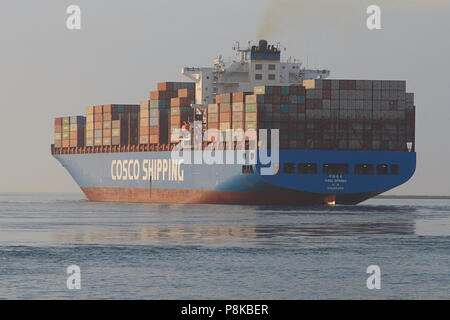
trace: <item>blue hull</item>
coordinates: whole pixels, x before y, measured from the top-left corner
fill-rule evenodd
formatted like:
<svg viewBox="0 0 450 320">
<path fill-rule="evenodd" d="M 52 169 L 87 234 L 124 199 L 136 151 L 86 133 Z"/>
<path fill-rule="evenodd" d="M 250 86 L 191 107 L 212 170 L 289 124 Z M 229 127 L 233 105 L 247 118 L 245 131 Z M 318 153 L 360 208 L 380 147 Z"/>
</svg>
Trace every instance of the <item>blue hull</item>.
<svg viewBox="0 0 450 320">
<path fill-rule="evenodd" d="M 416 152 L 362 151 L 280 150 L 280 172 L 275 175 L 260 175 L 261 164 L 254 165 L 251 171 L 245 171 L 242 164 L 216 164 L 212 165 L 177 163 L 171 159 L 171 152 L 136 152 L 54 155 L 57 159 L 68 171 L 84 192 L 89 200 L 98 201 L 161 202 L 190 203 L 269 204 L 321 204 L 334 202 L 338 204 L 355 204 L 405 183 L 413 176 L 416 166 Z M 349 172 L 325 173 L 324 164 L 346 164 Z M 317 172 L 307 174 L 299 173 L 299 163 L 315 164 Z M 354 170 L 359 164 L 373 165 L 374 172 L 359 174 Z M 386 165 L 390 168 L 387 174 L 379 174 L 376 169 L 378 165 Z M 291 164 L 293 171 L 285 171 L 285 164 Z M 393 165 L 399 169 L 391 173 Z"/>
</svg>

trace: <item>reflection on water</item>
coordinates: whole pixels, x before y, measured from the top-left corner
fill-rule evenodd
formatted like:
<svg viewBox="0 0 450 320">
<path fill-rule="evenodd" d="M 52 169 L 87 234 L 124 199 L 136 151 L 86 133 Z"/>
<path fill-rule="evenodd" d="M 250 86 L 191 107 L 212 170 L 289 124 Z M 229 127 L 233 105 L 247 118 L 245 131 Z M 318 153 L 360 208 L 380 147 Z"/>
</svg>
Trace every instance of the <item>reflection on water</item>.
<svg viewBox="0 0 450 320">
<path fill-rule="evenodd" d="M 194 205 L 172 205 L 105 203 L 91 203 L 75 197 L 10 196 L 0 195 L 0 298 L 45 299 L 271 299 L 402 299 L 432 298 L 449 299 L 450 233 L 450 201 L 374 199 L 360 206 L 314 207 L 261 207 Z M 75 292 L 66 289 L 66 267 L 72 264 L 80 265 L 82 272 L 82 290 Z M 382 290 L 366 290 L 366 269 L 371 263 L 382 267 Z"/>
<path fill-rule="evenodd" d="M 434 235 L 437 227 L 440 235 L 449 235 L 450 231 L 448 220 L 439 222 L 423 215 L 435 212 L 432 207 L 405 204 L 405 200 L 396 203 L 391 200 L 372 200 L 365 205 L 353 206 L 320 207 L 234 206 L 158 204 L 131 204 L 93 203 L 78 199 L 64 201 L 59 198 L 55 200 L 32 198 L 32 202 L 28 202 L 23 197 L 15 202 L 11 198 L 7 201 L 0 196 L 0 244 L 7 245 L 76 244 L 157 244 L 180 245 L 221 245 L 240 246 L 244 245 L 281 246 L 305 246 L 305 238 L 320 237 L 353 237 L 423 235 Z"/>
</svg>

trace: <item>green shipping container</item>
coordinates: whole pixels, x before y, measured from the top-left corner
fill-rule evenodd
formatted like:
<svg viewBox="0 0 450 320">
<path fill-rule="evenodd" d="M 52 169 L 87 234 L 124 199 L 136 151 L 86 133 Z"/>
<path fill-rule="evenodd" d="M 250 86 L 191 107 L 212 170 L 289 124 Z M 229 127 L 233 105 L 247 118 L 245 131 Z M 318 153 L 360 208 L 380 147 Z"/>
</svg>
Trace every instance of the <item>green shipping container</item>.
<svg viewBox="0 0 450 320">
<path fill-rule="evenodd" d="M 93 138 L 87 138 L 86 141 L 86 146 L 91 147 L 95 144 L 94 143 Z"/>
<path fill-rule="evenodd" d="M 150 108 L 152 109 L 157 108 L 166 107 L 166 100 L 150 100 Z"/>
<path fill-rule="evenodd" d="M 97 146 L 102 146 L 102 138 L 95 138 L 94 141 L 94 145 Z"/>
<path fill-rule="evenodd" d="M 111 121 L 103 121 L 103 129 L 111 129 Z"/>
<path fill-rule="evenodd" d="M 253 112 L 253 113 L 257 112 L 257 104 L 246 104 L 245 107 L 245 111 L 248 112 Z"/>
</svg>

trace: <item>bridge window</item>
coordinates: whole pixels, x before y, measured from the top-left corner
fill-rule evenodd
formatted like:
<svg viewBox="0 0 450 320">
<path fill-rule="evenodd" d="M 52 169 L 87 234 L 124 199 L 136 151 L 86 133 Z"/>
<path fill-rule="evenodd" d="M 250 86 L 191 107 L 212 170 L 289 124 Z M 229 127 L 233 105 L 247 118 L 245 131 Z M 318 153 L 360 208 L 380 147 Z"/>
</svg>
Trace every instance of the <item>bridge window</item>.
<svg viewBox="0 0 450 320">
<path fill-rule="evenodd" d="M 254 174 L 253 166 L 251 165 L 243 165 L 242 168 L 242 174 Z"/>
<path fill-rule="evenodd" d="M 324 164 L 323 167 L 323 173 L 326 174 L 348 174 L 349 172 L 349 165 L 347 164 Z"/>
<path fill-rule="evenodd" d="M 298 166 L 298 174 L 317 174 L 317 164 L 315 163 L 299 163 Z"/>
<path fill-rule="evenodd" d="M 255 74 L 255 80 L 262 80 L 262 74 Z"/>
<path fill-rule="evenodd" d="M 268 80 L 275 80 L 276 78 L 275 79 L 275 74 L 269 74 L 268 76 Z"/>
<path fill-rule="evenodd" d="M 295 174 L 295 164 L 293 163 L 285 163 L 284 166 L 284 173 L 287 174 Z"/>
<path fill-rule="evenodd" d="M 269 64 L 268 66 L 268 70 L 276 70 L 276 65 L 274 64 Z"/>
<path fill-rule="evenodd" d="M 255 70 L 262 70 L 262 64 L 255 64 Z"/>
<path fill-rule="evenodd" d="M 378 164 L 377 167 L 377 174 L 380 175 L 388 175 L 388 165 L 386 164 Z"/>
<path fill-rule="evenodd" d="M 391 167 L 391 175 L 399 175 L 399 165 L 397 164 L 392 164 Z"/>
<path fill-rule="evenodd" d="M 355 174 L 358 175 L 374 175 L 374 165 L 372 164 L 356 164 L 355 167 Z"/>
</svg>

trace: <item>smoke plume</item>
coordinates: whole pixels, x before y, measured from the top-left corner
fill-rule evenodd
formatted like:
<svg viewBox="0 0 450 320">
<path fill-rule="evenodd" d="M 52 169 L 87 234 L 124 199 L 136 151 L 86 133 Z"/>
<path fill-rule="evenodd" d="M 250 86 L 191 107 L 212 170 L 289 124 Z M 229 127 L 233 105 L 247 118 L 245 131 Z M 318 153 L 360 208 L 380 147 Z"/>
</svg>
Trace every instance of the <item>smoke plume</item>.
<svg viewBox="0 0 450 320">
<path fill-rule="evenodd" d="M 270 0 L 269 5 L 265 13 L 259 29 L 258 35 L 258 39 L 262 39 L 275 40 L 274 38 L 278 36 L 286 30 L 286 29 L 294 27 L 297 23 L 296 16 L 300 10 L 301 6 L 301 0 Z"/>
</svg>

